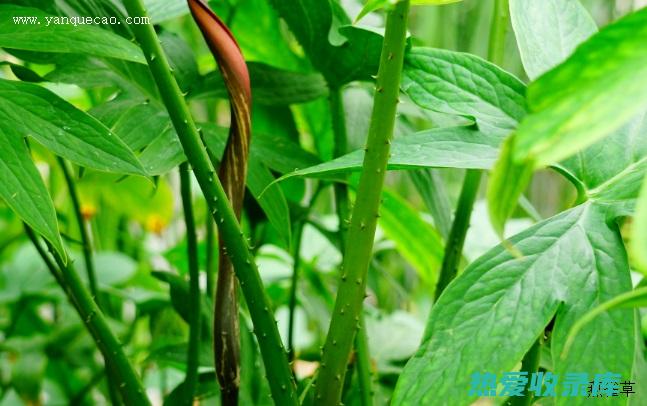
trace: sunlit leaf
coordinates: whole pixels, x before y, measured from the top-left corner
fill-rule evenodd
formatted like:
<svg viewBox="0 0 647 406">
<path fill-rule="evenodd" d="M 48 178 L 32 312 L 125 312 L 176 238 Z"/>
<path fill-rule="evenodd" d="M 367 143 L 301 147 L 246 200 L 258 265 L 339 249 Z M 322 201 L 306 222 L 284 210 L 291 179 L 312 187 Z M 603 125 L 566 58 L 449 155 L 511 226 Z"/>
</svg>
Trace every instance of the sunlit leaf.
<svg viewBox="0 0 647 406">
<path fill-rule="evenodd" d="M 597 32 L 597 27 L 592 18 L 578 0 L 510 0 L 510 15 L 517 42 L 525 69 L 531 79 L 535 79 L 569 57 L 578 45 Z"/>
<path fill-rule="evenodd" d="M 124 38 L 92 24 L 73 24 L 69 22 L 65 23 L 56 23 L 57 16 L 47 14 L 37 8 L 23 7 L 11 4 L 0 4 L 0 14 L 2 18 L 0 22 L 0 47 L 34 51 L 62 53 L 83 53 L 91 55 L 121 59 L 141 63 L 145 63 L 144 55 L 136 45 Z M 14 17 L 35 17 L 39 23 L 14 23 Z"/>
<path fill-rule="evenodd" d="M 80 165 L 103 171 L 126 174 L 145 174 L 144 170 L 132 151 L 112 132 L 100 122 L 48 90 L 37 85 L 0 79 L 0 128 L 11 136 L 18 137 L 31 137 L 53 152 Z"/>
<path fill-rule="evenodd" d="M 644 109 L 647 105 L 647 49 L 643 46 L 647 41 L 647 8 L 633 13 L 606 27 L 581 45 L 565 62 L 542 76 L 528 87 L 528 103 L 531 114 L 519 125 L 515 150 L 515 159 L 519 161 L 533 156 L 538 167 L 556 162 L 569 156 L 581 149 L 608 135 Z"/>
<path fill-rule="evenodd" d="M 498 375 L 507 371 L 513 371 L 552 318 L 556 316 L 552 337 L 554 372 L 561 375 L 567 371 L 614 371 L 624 377 L 631 377 L 634 360 L 634 313 L 630 310 L 621 310 L 601 316 L 581 331 L 566 358 L 559 357 L 569 330 L 587 311 L 612 298 L 631 289 L 629 270 L 622 240 L 615 225 L 606 226 L 606 210 L 593 204 L 585 204 L 546 220 L 517 235 L 510 240 L 523 255 L 518 258 L 502 245 L 495 247 L 468 266 L 447 288 L 433 307 L 422 346 L 405 368 L 397 386 L 393 401 L 394 405 L 414 404 L 443 405 L 450 398 L 455 406 L 471 404 L 475 399 L 469 392 L 472 373 L 485 371 Z M 586 404 L 586 399 L 563 398 L 558 404 Z"/>
</svg>

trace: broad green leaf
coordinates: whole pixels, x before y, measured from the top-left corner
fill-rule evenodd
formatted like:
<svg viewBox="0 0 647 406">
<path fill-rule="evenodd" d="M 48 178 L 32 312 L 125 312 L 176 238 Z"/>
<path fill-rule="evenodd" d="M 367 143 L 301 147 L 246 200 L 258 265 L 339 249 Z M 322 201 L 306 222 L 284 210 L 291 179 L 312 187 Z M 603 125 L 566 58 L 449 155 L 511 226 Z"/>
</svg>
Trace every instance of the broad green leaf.
<svg viewBox="0 0 647 406">
<path fill-rule="evenodd" d="M 108 172 L 127 174 L 144 174 L 144 170 L 132 151 L 113 133 L 96 119 L 85 113 L 46 89 L 37 85 L 0 79 L 0 127 L 8 136 L 19 137 L 32 137 L 51 151 L 82 166 Z"/>
<path fill-rule="evenodd" d="M 647 41 L 647 7 L 629 15 L 606 27 L 581 45 L 569 59 L 531 84 L 528 89 L 528 105 L 531 112 L 519 126 L 514 158 L 519 161 L 532 156 L 540 167 L 561 160 L 604 137 L 624 124 L 647 106 L 647 50 L 644 45 Z"/>
<path fill-rule="evenodd" d="M 635 260 L 637 267 L 643 274 L 647 274 L 647 177 L 644 178 L 641 194 L 637 204 L 635 217 L 634 217 L 631 247 L 632 258 Z"/>
<path fill-rule="evenodd" d="M 317 73 L 300 73 L 280 69 L 261 63 L 249 62 L 248 66 L 253 94 L 254 102 L 266 105 L 288 105 L 302 103 L 324 97 L 328 94 L 327 84 L 322 76 Z M 187 97 L 200 100 L 209 97 L 228 98 L 227 91 L 219 71 L 213 71 L 205 76 Z"/>
<path fill-rule="evenodd" d="M 248 168 L 247 187 L 262 209 L 267 216 L 269 221 L 282 238 L 289 244 L 291 239 L 291 225 L 289 208 L 285 197 L 279 185 L 274 183 L 275 179 L 273 175 L 255 154 L 251 154 L 248 163 Z"/>
<path fill-rule="evenodd" d="M 632 291 L 621 294 L 601 304 L 588 312 L 575 323 L 568 334 L 563 349 L 562 356 L 567 355 L 570 350 L 573 343 L 578 334 L 583 328 L 594 320 L 600 315 L 604 313 L 618 308 L 631 307 L 647 307 L 647 287 L 643 287 Z"/>
<path fill-rule="evenodd" d="M 33 162 L 22 137 L 10 132 L 5 131 L 4 126 L 5 119 L 0 108 L 0 170 L 0 197 L 25 223 L 51 243 L 58 253 L 64 258 L 66 257 L 62 242 L 59 233 L 56 214 L 53 203 L 40 175 Z"/>
<path fill-rule="evenodd" d="M 178 165 L 186 160 L 176 132 L 172 126 L 167 112 L 157 103 L 137 98 L 125 98 L 115 99 L 92 109 L 90 113 L 104 124 L 134 151 L 140 151 L 139 159 L 147 174 L 154 176 L 166 174 Z"/>
<path fill-rule="evenodd" d="M 583 314 L 605 301 L 631 289 L 631 284 L 624 246 L 616 225 L 607 225 L 605 208 L 592 204 L 584 204 L 535 225 L 510 240 L 523 256 L 517 257 L 500 244 L 475 261 L 448 286 L 432 309 L 423 343 L 417 354 L 407 364 L 398 382 L 393 401 L 394 405 L 424 404 L 429 405 L 445 405 L 450 398 L 452 406 L 470 405 L 476 399 L 468 394 L 472 374 L 487 372 L 499 375 L 503 372 L 513 371 L 525 354 L 553 317 L 557 317 L 553 331 L 553 353 L 560 354 L 567 332 Z M 553 356 L 556 374 L 568 371 L 614 371 L 624 377 L 631 377 L 634 359 L 634 314 L 632 310 L 622 310 L 602 316 L 582 330 L 565 359 Z M 558 398 L 558 404 L 587 404 L 587 398 Z M 628 400 L 617 398 L 614 404 L 624 404 Z"/>
<path fill-rule="evenodd" d="M 339 7 L 335 2 L 314 0 L 270 0 L 280 16 L 284 19 L 299 42 L 315 68 L 324 76 L 331 87 L 337 87 L 354 80 L 369 80 L 377 73 L 382 44 L 382 36 L 374 32 L 356 27 L 345 25 L 350 23 L 348 18 Z M 335 40 L 335 44 L 331 43 L 331 38 Z"/>
<path fill-rule="evenodd" d="M 510 0 L 510 15 L 524 67 L 530 79 L 534 79 L 562 62 L 570 56 L 578 45 L 597 32 L 597 27 L 592 18 L 578 0 Z"/>
<path fill-rule="evenodd" d="M 583 183 L 587 190 L 594 190 L 616 176 L 623 177 L 622 173 L 639 162 L 647 156 L 647 114 L 641 113 L 640 115 L 616 131 L 608 137 L 599 141 L 562 162 L 561 165 Z"/>
<path fill-rule="evenodd" d="M 388 166 L 388 170 L 415 169 L 433 167 L 448 168 L 487 169 L 491 167 L 496 159 L 501 138 L 486 135 L 479 131 L 469 127 L 453 127 L 428 130 L 393 140 L 391 147 L 391 156 Z M 331 161 L 289 173 L 280 179 L 284 179 L 296 176 L 307 177 L 330 177 L 342 173 L 361 170 L 364 154 L 364 150 L 358 150 Z"/>
<path fill-rule="evenodd" d="M 271 2 L 267 0 L 238 0 L 232 3 L 226 15 L 224 10 L 218 14 L 224 18 L 233 16 L 230 27 L 247 61 L 253 61 L 262 62 L 280 68 L 288 70 L 299 70 L 305 65 L 302 57 L 294 52 L 293 38 L 286 36 L 285 28 Z M 210 5 L 217 6 L 221 3 L 228 2 L 210 2 Z"/>
<path fill-rule="evenodd" d="M 524 162 L 520 163 L 515 162 L 512 155 L 514 143 L 517 139 L 513 134 L 504 142 L 498 159 L 492 171 L 487 190 L 487 195 L 489 216 L 495 232 L 503 239 L 505 225 L 506 221 L 513 213 L 516 208 L 520 197 L 529 183 L 531 179 L 534 167 L 530 164 Z"/>
<path fill-rule="evenodd" d="M 475 119 L 478 128 L 486 134 L 507 135 L 526 114 L 525 99 L 525 85 L 512 75 L 504 71 L 495 65 L 473 55 L 443 50 L 426 48 L 413 48 L 405 57 L 405 64 L 402 81 L 402 89 L 415 103 L 424 108 L 443 113 L 459 115 Z"/>
<path fill-rule="evenodd" d="M 379 225 L 385 233 L 395 244 L 399 252 L 413 267 L 424 282 L 431 288 L 435 287 L 444 252 L 442 239 L 436 230 L 429 223 L 422 219 L 419 213 L 405 200 L 392 191 L 385 190 L 380 213 Z"/>
<path fill-rule="evenodd" d="M 133 43 L 118 35 L 94 25 L 63 23 L 57 24 L 55 19 L 61 17 L 47 14 L 39 9 L 8 4 L 0 4 L 0 13 L 3 17 L 0 21 L 0 47 L 15 49 L 55 53 L 82 53 L 97 56 L 121 59 L 145 64 L 145 59 L 140 49 Z M 14 18 L 23 16 L 37 17 L 39 24 L 20 24 L 14 22 Z"/>
<path fill-rule="evenodd" d="M 366 15 L 371 12 L 384 8 L 388 7 L 396 3 L 398 0 L 368 0 L 356 18 L 356 22 L 362 19 Z M 440 5 L 454 3 L 458 2 L 463 0 L 412 0 L 410 5 Z"/>
</svg>

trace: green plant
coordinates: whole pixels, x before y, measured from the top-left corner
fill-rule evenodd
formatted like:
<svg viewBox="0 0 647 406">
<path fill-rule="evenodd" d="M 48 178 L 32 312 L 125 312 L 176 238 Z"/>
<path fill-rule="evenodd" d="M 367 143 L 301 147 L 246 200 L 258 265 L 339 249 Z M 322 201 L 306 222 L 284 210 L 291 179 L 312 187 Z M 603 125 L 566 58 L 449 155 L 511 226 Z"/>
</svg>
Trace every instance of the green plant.
<svg viewBox="0 0 647 406">
<path fill-rule="evenodd" d="M 601 400 L 614 405 L 647 405 L 645 274 L 647 270 L 647 10 L 628 0 L 246 0 L 173 2 L 165 0 L 5 1 L 0 11 L 0 404 L 144 404 L 470 405 L 480 397 L 497 404 L 588 404 L 584 386 L 572 397 L 563 379 L 584 372 L 593 392 L 602 377 L 620 378 L 606 392 L 633 384 L 634 393 Z M 554 396 L 534 379 L 559 376 Z M 512 393 L 509 376 L 521 376 Z M 499 381 L 478 381 L 483 374 Z"/>
</svg>

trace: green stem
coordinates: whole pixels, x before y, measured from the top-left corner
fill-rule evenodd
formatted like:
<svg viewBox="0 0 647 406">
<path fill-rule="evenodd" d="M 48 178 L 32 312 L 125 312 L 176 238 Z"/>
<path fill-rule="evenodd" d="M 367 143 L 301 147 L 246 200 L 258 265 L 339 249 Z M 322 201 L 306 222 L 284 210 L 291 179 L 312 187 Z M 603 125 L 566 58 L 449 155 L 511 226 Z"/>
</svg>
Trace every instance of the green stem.
<svg viewBox="0 0 647 406">
<path fill-rule="evenodd" d="M 152 75 L 156 83 L 188 160 L 212 214 L 219 228 L 221 238 L 225 242 L 228 254 L 246 300 L 268 376 L 271 392 L 275 403 L 283 405 L 297 405 L 297 399 L 294 382 L 286 354 L 260 275 L 249 246 L 243 234 L 239 223 L 208 157 L 186 103 L 178 86 L 154 29 L 151 25 L 135 25 L 133 29 L 146 57 Z M 144 17 L 146 14 L 141 0 L 129 0 L 124 3 L 131 17 Z"/>
<path fill-rule="evenodd" d="M 465 176 L 451 230 L 445 248 L 445 253 L 435 293 L 436 300 L 451 281 L 455 278 L 462 255 L 465 238 L 469 227 L 474 204 L 478 195 L 482 174 L 480 170 L 467 170 Z M 491 28 L 488 52 L 489 61 L 502 66 L 505 50 L 505 43 L 509 22 L 509 5 L 508 0 L 495 0 L 494 11 Z"/>
<path fill-rule="evenodd" d="M 302 220 L 295 225 L 295 230 L 293 238 L 294 245 L 293 252 L 293 271 L 291 283 L 289 305 L 288 334 L 288 344 L 287 342 L 289 360 L 293 361 L 295 356 L 294 345 L 294 331 L 295 315 L 297 300 L 297 293 L 299 274 L 300 262 L 300 254 L 302 239 L 303 228 L 304 228 L 306 222 Z"/>
<path fill-rule="evenodd" d="M 45 263 L 66 293 L 70 301 L 77 310 L 82 320 L 94 339 L 105 360 L 110 359 L 110 365 L 119 380 L 118 386 L 124 402 L 129 405 L 150 405 L 140 380 L 125 354 L 121 344 L 111 331 L 107 321 L 78 276 L 72 266 L 72 262 L 65 264 L 55 251 L 50 249 L 58 267 L 56 267 L 38 241 L 37 237 L 30 228 L 26 227 L 26 233 L 38 251 Z"/>
<path fill-rule="evenodd" d="M 363 311 L 360 314 L 360 327 L 356 336 L 354 344 L 357 356 L 356 363 L 360 387 L 361 401 L 363 406 L 373 406 L 373 398 L 372 381 L 370 363 L 370 354 L 365 327 Z M 343 95 L 343 90 L 338 88 L 330 90 L 330 104 L 332 124 L 335 143 L 334 150 L 334 158 L 337 158 L 347 153 L 347 133 Z M 338 229 L 340 247 L 346 247 L 346 235 L 348 230 L 347 223 L 350 215 L 348 189 L 348 185 L 344 183 L 334 183 L 335 202 L 339 224 Z"/>
<path fill-rule="evenodd" d="M 80 202 L 75 183 L 67 163 L 62 157 L 56 157 L 63 173 L 68 189 L 79 231 L 86 270 L 90 291 L 99 309 L 106 310 L 101 305 L 101 300 L 95 268 L 92 243 L 88 231 L 87 224 L 82 214 Z M 117 376 L 110 358 L 105 359 L 106 369 L 106 378 L 108 391 L 111 401 L 114 405 L 120 404 L 117 387 L 116 386 Z"/>
<path fill-rule="evenodd" d="M 189 340 L 187 352 L 187 361 L 186 374 L 184 384 L 184 404 L 190 406 L 193 404 L 194 394 L 198 379 L 198 374 L 200 343 L 201 311 L 200 313 L 201 296 L 199 280 L 198 245 L 197 241 L 195 221 L 192 204 L 190 169 L 187 163 L 180 164 L 180 180 L 181 196 L 186 227 L 187 251 L 189 274 L 189 296 L 190 300 L 189 307 Z"/>
<path fill-rule="evenodd" d="M 529 380 L 531 375 L 539 370 L 539 366 L 541 357 L 541 351 L 543 343 L 543 331 L 542 334 L 523 358 L 520 372 L 526 372 Z M 529 385 L 526 385 L 523 396 L 517 396 L 509 398 L 505 405 L 509 406 L 530 406 L 535 399 L 534 392 L 529 390 Z"/>
<path fill-rule="evenodd" d="M 387 164 L 390 152 L 390 144 L 394 129 L 406 40 L 409 0 L 404 0 L 395 4 L 394 8 L 388 12 L 386 28 L 374 98 L 374 103 L 362 171 L 358 188 L 357 197 L 350 224 L 336 301 L 326 342 L 323 348 L 321 365 L 316 385 L 315 403 L 322 405 L 336 405 L 340 403 L 343 383 L 348 359 L 356 332 L 359 328 L 369 263 L 371 259 L 382 191 Z"/>
<path fill-rule="evenodd" d="M 439 278 L 435 292 L 436 300 L 451 281 L 455 278 L 462 255 L 465 239 L 469 226 L 474 204 L 477 197 L 482 175 L 481 171 L 477 170 L 468 170 L 466 172 L 456 211 L 448 239 L 445 248 L 444 256 Z"/>
<path fill-rule="evenodd" d="M 371 406 L 374 404 L 372 384 L 373 382 L 373 378 L 371 366 L 370 351 L 368 343 L 368 339 L 365 322 L 364 314 L 360 313 L 360 325 L 355 340 L 355 346 L 357 358 L 356 367 L 360 390 L 361 402 L 361 406 Z"/>
<path fill-rule="evenodd" d="M 99 305 L 99 292 L 94 263 L 91 242 L 87 230 L 87 226 L 81 211 L 80 201 L 78 195 L 75 184 L 70 171 L 66 162 L 63 158 L 58 157 L 58 162 L 62 170 L 68 189 L 79 231 L 82 244 L 82 248 L 86 269 L 90 291 Z"/>
<path fill-rule="evenodd" d="M 215 287 L 216 273 L 215 260 L 216 244 L 215 235 L 215 225 L 212 217 L 208 216 L 206 220 L 206 261 L 205 265 L 206 277 L 206 284 L 207 296 L 213 301 L 215 294 Z"/>
<path fill-rule="evenodd" d="M 494 7 L 493 17 L 490 31 L 490 35 L 488 51 L 488 59 L 492 62 L 500 66 L 503 65 L 505 54 L 505 47 L 509 24 L 509 0 L 495 0 Z"/>
</svg>

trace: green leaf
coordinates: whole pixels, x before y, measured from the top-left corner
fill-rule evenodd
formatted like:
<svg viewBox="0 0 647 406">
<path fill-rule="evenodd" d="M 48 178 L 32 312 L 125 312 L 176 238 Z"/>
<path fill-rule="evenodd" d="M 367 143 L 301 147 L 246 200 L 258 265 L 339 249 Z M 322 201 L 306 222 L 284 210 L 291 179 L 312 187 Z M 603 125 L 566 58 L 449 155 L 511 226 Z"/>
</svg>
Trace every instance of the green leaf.
<svg viewBox="0 0 647 406">
<path fill-rule="evenodd" d="M 253 93 L 254 102 L 266 105 L 287 105 L 303 103 L 327 96 L 328 92 L 327 84 L 322 76 L 317 73 L 300 73 L 280 69 L 261 63 L 249 62 L 248 66 Z M 219 71 L 213 71 L 205 76 L 199 84 L 190 92 L 189 97 L 198 100 L 211 97 L 224 98 L 229 96 Z"/>
<path fill-rule="evenodd" d="M 355 20 L 356 22 L 362 19 L 366 15 L 371 12 L 393 5 L 396 2 L 393 0 L 368 0 L 358 15 Z M 462 1 L 463 0 L 412 0 L 410 5 L 440 5 L 454 3 Z"/>
<path fill-rule="evenodd" d="M 0 47 L 15 49 L 55 53 L 83 53 L 96 56 L 115 58 L 146 64 L 145 59 L 140 49 L 134 44 L 126 39 L 107 30 L 102 29 L 94 25 L 63 23 L 56 24 L 56 18 L 62 17 L 47 14 L 39 9 L 8 4 L 0 4 L 0 13 L 3 17 L 0 23 Z M 19 24 L 14 22 L 14 18 L 23 16 L 37 17 L 39 24 Z"/>
<path fill-rule="evenodd" d="M 37 85 L 0 79 L 0 127 L 8 136 L 19 137 L 32 137 L 51 151 L 82 166 L 108 172 L 127 174 L 145 174 L 144 170 L 132 151 L 113 133 L 97 120 L 67 102 L 48 90 Z"/>
<path fill-rule="evenodd" d="M 637 268 L 647 276 L 647 177 L 644 178 L 641 194 L 637 204 L 636 212 L 632 226 L 633 230 L 631 244 L 631 248 L 632 258 L 635 260 Z"/>
<path fill-rule="evenodd" d="M 5 61 L 0 61 L 0 66 L 6 65 L 9 66 L 12 72 L 19 80 L 27 82 L 38 83 L 44 81 L 44 80 L 40 75 L 28 68 L 24 66 L 17 64 Z"/>
<path fill-rule="evenodd" d="M 647 307 L 647 287 L 643 287 L 632 291 L 621 294 L 601 304 L 588 312 L 579 319 L 571 328 L 567 336 L 563 349 L 562 356 L 567 355 L 571 348 L 579 332 L 586 326 L 602 314 L 618 308 Z"/>
<path fill-rule="evenodd" d="M 583 183 L 587 190 L 606 189 L 611 185 L 603 185 L 615 177 L 624 177 L 626 172 L 632 170 L 630 168 L 636 165 L 647 156 L 647 114 L 643 113 L 603 140 L 599 141 L 562 162 L 561 165 Z M 612 196 L 607 196 L 604 200 L 609 200 Z"/>
<path fill-rule="evenodd" d="M 280 16 L 286 21 L 290 29 L 301 45 L 315 68 L 324 76 L 331 87 L 337 87 L 354 80 L 370 80 L 373 75 L 377 74 L 382 45 L 382 36 L 374 32 L 356 27 L 345 25 L 349 23 L 349 19 L 335 2 L 315 0 L 270 0 Z M 335 44 L 331 43 L 331 38 L 335 39 Z"/>
<path fill-rule="evenodd" d="M 532 177 L 534 166 L 525 162 L 519 163 L 515 162 L 512 155 L 513 147 L 516 137 L 513 135 L 504 142 L 500 155 L 493 169 L 488 185 L 487 196 L 489 216 L 495 231 L 501 239 L 503 238 L 505 225 L 506 221 L 513 213 L 517 206 L 520 197 L 528 185 Z"/>
<path fill-rule="evenodd" d="M 475 399 L 468 395 L 472 373 L 485 371 L 495 374 L 513 370 L 553 317 L 557 317 L 553 331 L 553 353 L 560 354 L 567 332 L 583 314 L 605 301 L 631 289 L 630 276 L 622 239 L 615 224 L 607 225 L 605 208 L 591 204 L 584 204 L 535 225 L 510 240 L 523 256 L 516 257 L 502 245 L 497 246 L 471 264 L 448 286 L 432 309 L 423 343 L 416 356 L 409 361 L 398 382 L 393 401 L 394 405 L 416 404 L 443 405 L 450 399 L 455 406 L 471 404 Z M 553 356 L 556 374 L 568 371 L 614 371 L 624 377 L 631 377 L 634 358 L 634 313 L 629 309 L 606 314 L 581 332 L 566 359 Z M 558 404 L 586 404 L 588 399 L 562 398 Z"/>
<path fill-rule="evenodd" d="M 28 151 L 23 138 L 12 133 L 6 132 L 3 125 L 4 117 L 0 121 L 0 168 L 0 196 L 6 203 L 24 222 L 50 242 L 62 258 L 66 257 L 62 242 L 59 233 L 55 209 L 52 201 L 40 175 L 34 164 Z"/>
<path fill-rule="evenodd" d="M 320 160 L 314 155 L 306 151 L 297 144 L 288 139 L 284 136 L 278 135 L 254 134 L 251 149 L 253 154 L 272 170 L 282 173 L 288 173 L 297 169 L 306 168 L 320 163 Z"/>
<path fill-rule="evenodd" d="M 597 27 L 592 18 L 578 0 L 510 0 L 510 16 L 524 67 L 530 79 L 534 79 L 562 62 L 570 56 L 578 45 L 597 32 Z"/>
<path fill-rule="evenodd" d="M 505 135 L 517 127 L 518 122 L 526 115 L 525 98 L 525 85 L 512 75 L 504 71 L 495 65 L 473 55 L 443 50 L 426 48 L 414 48 L 406 55 L 402 81 L 402 90 L 420 107 L 443 113 L 452 114 L 473 118 L 480 130 L 486 134 Z"/>
<path fill-rule="evenodd" d="M 189 10 L 186 1 L 182 0 L 144 0 L 145 9 L 153 24 L 158 24 L 188 14 Z"/>
<path fill-rule="evenodd" d="M 568 60 L 544 75 L 528 87 L 528 103 L 531 114 L 520 124 L 514 158 L 519 161 L 533 156 L 538 166 L 554 163 L 601 139 L 624 124 L 647 106 L 647 50 L 644 45 L 647 41 L 647 8 L 629 15 L 607 26 L 580 46 Z"/>
<path fill-rule="evenodd" d="M 267 216 L 269 221 L 282 238 L 289 244 L 291 237 L 291 225 L 289 208 L 285 197 L 282 190 L 278 184 L 274 183 L 275 179 L 273 175 L 255 154 L 251 154 L 248 163 L 248 169 L 247 186 L 252 195 L 261 207 L 263 211 Z"/>
<path fill-rule="evenodd" d="M 388 170 L 414 169 L 431 167 L 477 169 L 489 169 L 494 163 L 498 153 L 498 146 L 501 141 L 500 137 L 488 136 L 479 131 L 469 127 L 454 127 L 448 128 L 432 129 L 396 139 L 391 146 L 391 156 L 388 166 Z M 364 150 L 358 150 L 331 161 L 289 173 L 281 178 L 281 180 L 296 176 L 307 177 L 329 177 L 339 174 L 361 170 L 364 154 Z"/>
<path fill-rule="evenodd" d="M 422 219 L 419 212 L 415 209 L 405 200 L 392 191 L 384 190 L 383 200 L 380 212 L 380 219 L 379 224 L 385 233 L 395 244 L 398 251 L 413 267 L 424 282 L 431 288 L 435 287 L 444 252 L 442 239 L 432 225 Z"/>
</svg>

